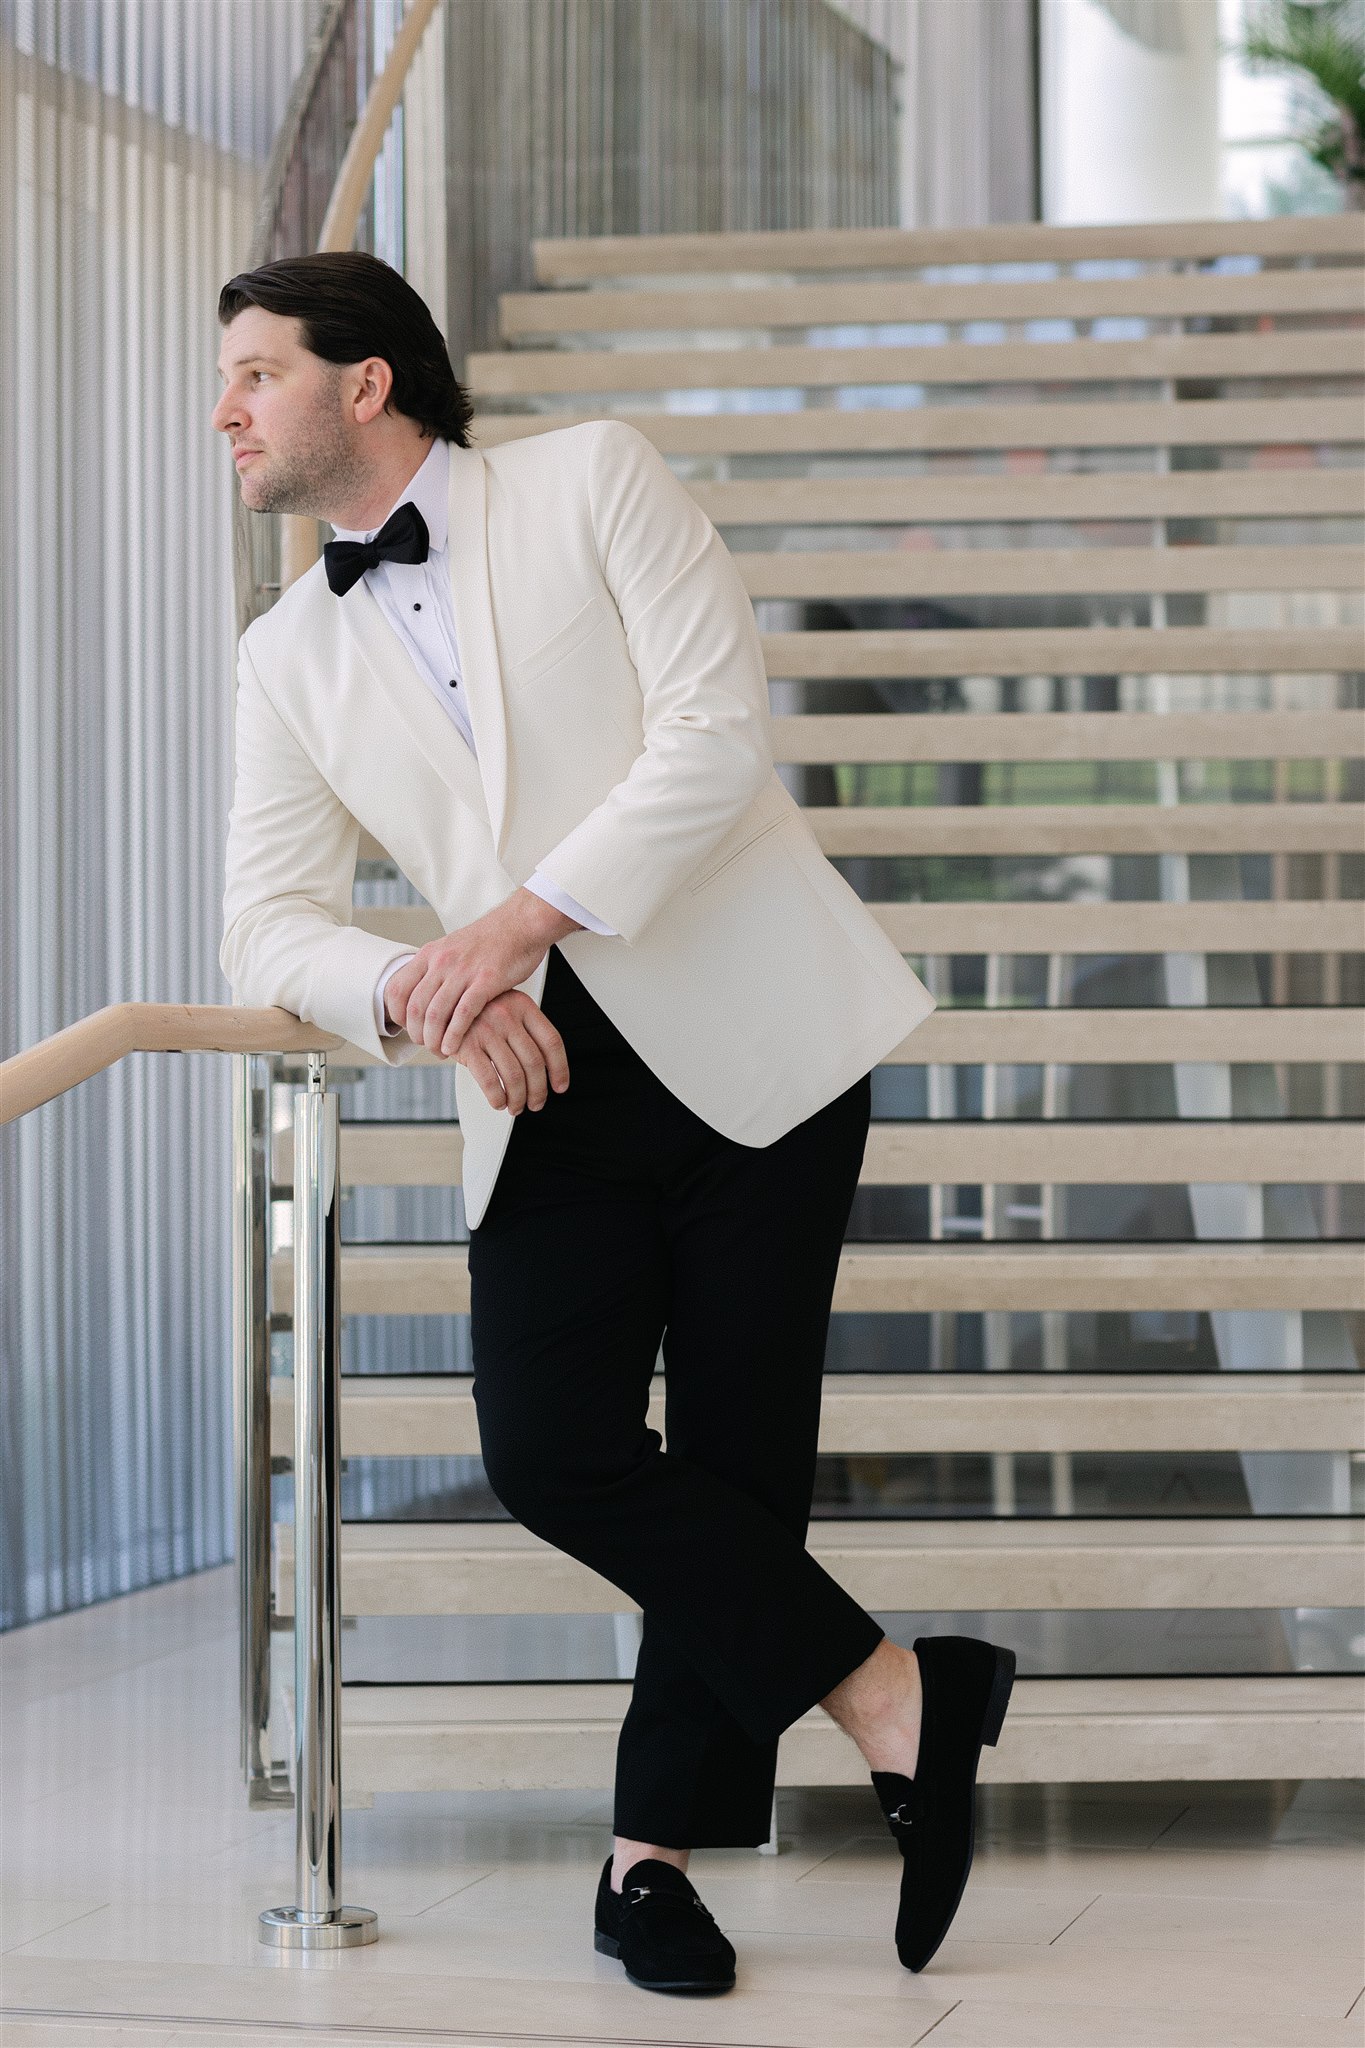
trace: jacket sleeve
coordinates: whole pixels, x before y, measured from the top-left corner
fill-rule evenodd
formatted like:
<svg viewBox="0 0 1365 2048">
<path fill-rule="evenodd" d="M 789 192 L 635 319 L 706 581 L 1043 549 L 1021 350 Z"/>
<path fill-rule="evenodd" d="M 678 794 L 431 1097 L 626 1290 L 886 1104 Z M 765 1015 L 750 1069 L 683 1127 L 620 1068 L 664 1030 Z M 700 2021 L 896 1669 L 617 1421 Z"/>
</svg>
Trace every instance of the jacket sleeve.
<svg viewBox="0 0 1365 2048">
<path fill-rule="evenodd" d="M 664 903 L 738 820 L 773 777 L 768 689 L 760 639 L 744 582 L 718 533 L 651 443 L 626 421 L 597 422 L 587 458 L 590 515 L 600 566 L 621 617 L 643 698 L 643 749 L 624 778 L 540 861 L 540 872 L 609 921 L 629 944 Z"/>
<path fill-rule="evenodd" d="M 522 886 L 540 897 L 588 929 L 606 936 L 620 936 L 616 931 L 541 873 L 538 867 Z"/>
<path fill-rule="evenodd" d="M 379 972 L 413 949 L 355 927 L 350 920 L 360 826 L 326 782 L 267 692 L 252 657 L 249 627 L 239 643 L 235 736 L 235 787 L 227 834 L 220 964 L 238 1004 L 282 1008 L 374 1054 L 390 1066 L 404 1065 L 422 1050 L 405 1035 L 380 1038 L 375 1016 L 374 991 Z"/>
</svg>

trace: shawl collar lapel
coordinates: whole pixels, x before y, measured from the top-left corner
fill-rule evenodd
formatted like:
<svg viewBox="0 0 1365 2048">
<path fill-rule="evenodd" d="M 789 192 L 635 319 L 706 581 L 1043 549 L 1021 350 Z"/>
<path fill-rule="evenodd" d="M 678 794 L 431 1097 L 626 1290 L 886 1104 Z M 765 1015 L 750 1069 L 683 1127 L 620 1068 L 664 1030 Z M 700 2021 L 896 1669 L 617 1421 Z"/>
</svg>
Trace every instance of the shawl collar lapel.
<svg viewBox="0 0 1365 2048">
<path fill-rule="evenodd" d="M 507 834 L 507 751 L 502 676 L 491 603 L 488 561 L 486 472 L 484 455 L 475 448 L 461 448 L 452 443 L 449 449 L 448 545 L 454 610 L 464 686 L 478 753 L 478 764 L 497 854 L 501 857 Z"/>
<path fill-rule="evenodd" d="M 486 500 L 484 461 L 481 452 L 449 446 L 449 553 L 453 605 L 466 699 L 477 750 L 477 761 L 455 724 L 438 706 L 428 683 L 418 672 L 405 645 L 389 625 L 364 576 L 339 600 L 345 621 L 367 663 L 423 754 L 431 761 L 456 796 L 489 819 L 499 857 L 506 837 L 506 739 L 501 672 L 490 599 L 485 522 Z"/>
</svg>

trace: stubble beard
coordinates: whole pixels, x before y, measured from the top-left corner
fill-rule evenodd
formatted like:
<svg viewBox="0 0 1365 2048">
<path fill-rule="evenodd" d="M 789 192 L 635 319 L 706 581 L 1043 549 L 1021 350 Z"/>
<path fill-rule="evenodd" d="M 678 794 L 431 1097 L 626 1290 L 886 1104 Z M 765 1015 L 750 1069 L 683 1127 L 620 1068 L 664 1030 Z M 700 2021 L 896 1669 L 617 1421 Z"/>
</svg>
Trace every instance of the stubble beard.
<svg viewBox="0 0 1365 2048">
<path fill-rule="evenodd" d="M 294 514 L 329 520 L 329 510 L 353 495 L 364 482 L 364 465 L 349 440 L 335 411 L 320 409 L 299 425 L 291 448 L 257 455 L 239 474 L 239 486 L 246 509 L 263 514 Z"/>
</svg>

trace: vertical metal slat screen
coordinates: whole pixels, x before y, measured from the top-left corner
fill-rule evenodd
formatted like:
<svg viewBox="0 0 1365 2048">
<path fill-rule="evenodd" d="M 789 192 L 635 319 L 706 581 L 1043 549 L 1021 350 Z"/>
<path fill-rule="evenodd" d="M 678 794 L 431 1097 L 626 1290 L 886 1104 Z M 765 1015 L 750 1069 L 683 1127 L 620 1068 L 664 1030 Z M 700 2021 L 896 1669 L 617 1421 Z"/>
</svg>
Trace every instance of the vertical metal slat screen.
<svg viewBox="0 0 1365 2048">
<path fill-rule="evenodd" d="M 446 0 L 448 346 L 458 375 L 469 352 L 498 347 L 498 294 L 533 287 L 532 240 L 543 237 L 892 225 L 898 220 L 895 67 L 889 53 L 831 7 L 804 0 L 497 0 Z"/>
<path fill-rule="evenodd" d="M 224 836 L 230 800 L 236 628 L 231 569 L 231 471 L 208 421 L 216 393 L 217 289 L 246 259 L 263 168 L 320 10 L 319 0 L 0 0 L 0 344 L 9 377 L 0 458 L 4 519 L 0 546 L 1 1000 L 5 1057 L 100 1007 L 123 999 L 222 1001 L 218 959 Z M 220 1561 L 230 1552 L 229 1066 L 225 1060 L 135 1056 L 5 1130 L 0 1165 L 3 1355 L 0 1359 L 0 1625 L 10 1626 Z"/>
</svg>

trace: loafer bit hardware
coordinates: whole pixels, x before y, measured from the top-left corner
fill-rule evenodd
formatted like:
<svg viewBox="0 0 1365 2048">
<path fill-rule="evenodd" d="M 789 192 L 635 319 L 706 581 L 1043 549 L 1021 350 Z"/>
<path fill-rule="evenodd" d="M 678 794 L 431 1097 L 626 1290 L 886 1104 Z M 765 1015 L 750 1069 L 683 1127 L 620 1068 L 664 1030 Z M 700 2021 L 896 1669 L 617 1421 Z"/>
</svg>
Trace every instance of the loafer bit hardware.
<svg viewBox="0 0 1365 2048">
<path fill-rule="evenodd" d="M 913 1648 L 920 1664 L 923 1704 L 919 1750 L 913 1779 L 897 1772 L 873 1770 L 872 1784 L 903 1860 L 895 1939 L 899 1959 L 912 1973 L 922 1970 L 940 1946 L 960 1903 L 974 1855 L 975 1785 L 981 1747 L 998 1742 L 1014 1679 L 1015 1657 L 1011 1650 L 968 1636 L 917 1637 Z"/>
<path fill-rule="evenodd" d="M 619 1894 L 610 1889 L 611 1856 L 607 1858 L 600 1876 L 595 1914 L 594 1947 L 598 1952 L 620 1960 L 630 1981 L 646 1989 L 681 1992 L 716 1992 L 731 1989 L 735 1982 L 735 1951 L 683 1872 L 656 1859 L 645 1859 L 659 1871 L 657 1882 L 626 1882 Z M 692 1917 L 685 1921 L 672 1910 L 678 1907 L 690 1908 Z"/>
</svg>

